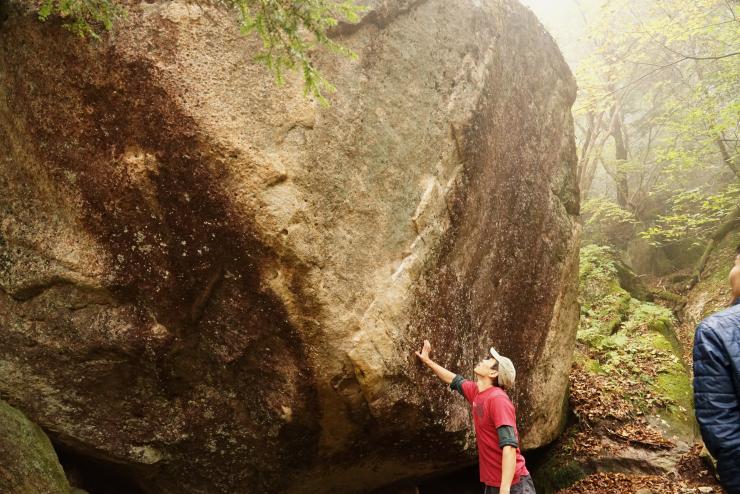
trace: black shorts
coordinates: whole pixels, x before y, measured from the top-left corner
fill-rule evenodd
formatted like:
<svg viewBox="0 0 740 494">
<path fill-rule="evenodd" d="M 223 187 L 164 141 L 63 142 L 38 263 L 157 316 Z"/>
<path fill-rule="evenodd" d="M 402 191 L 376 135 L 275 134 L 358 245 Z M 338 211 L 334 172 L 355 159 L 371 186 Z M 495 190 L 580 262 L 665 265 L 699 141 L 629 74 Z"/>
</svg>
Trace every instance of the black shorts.
<svg viewBox="0 0 740 494">
<path fill-rule="evenodd" d="M 511 486 L 510 493 L 513 494 L 536 494 L 535 488 L 531 478 L 531 476 L 527 475 L 520 478 L 519 482 Z M 499 494 L 499 488 L 492 486 L 486 486 L 483 494 Z"/>
</svg>

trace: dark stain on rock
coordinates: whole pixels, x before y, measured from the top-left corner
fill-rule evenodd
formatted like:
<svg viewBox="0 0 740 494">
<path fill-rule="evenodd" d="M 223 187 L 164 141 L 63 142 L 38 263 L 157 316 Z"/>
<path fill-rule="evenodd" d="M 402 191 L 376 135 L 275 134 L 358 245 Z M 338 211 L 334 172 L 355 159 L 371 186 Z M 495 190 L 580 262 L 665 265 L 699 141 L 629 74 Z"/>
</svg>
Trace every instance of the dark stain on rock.
<svg viewBox="0 0 740 494">
<path fill-rule="evenodd" d="M 380 29 L 384 28 L 400 16 L 408 14 L 424 3 L 429 0 L 401 0 L 399 1 L 390 3 L 386 2 L 382 4 L 373 6 L 370 11 L 360 17 L 359 22 L 353 23 L 342 21 L 328 31 L 331 37 L 347 35 L 351 34 L 368 25 L 373 25 Z"/>
<path fill-rule="evenodd" d="M 226 173 L 220 163 L 227 151 L 203 139 L 197 126 L 157 84 L 156 69 L 141 61 L 131 63 L 105 43 L 84 44 L 52 25 L 26 27 L 28 35 L 0 37 L 10 107 L 34 141 L 33 151 L 53 183 L 64 183 L 72 175 L 83 200 L 84 225 L 105 248 L 115 280 L 108 287 L 118 304 L 132 311 L 130 334 L 145 338 L 152 324 L 160 324 L 173 334 L 166 344 L 147 353 L 142 344 L 120 349 L 110 344 L 99 356 L 66 354 L 59 369 L 51 369 L 41 354 L 31 362 L 38 374 L 78 393 L 78 406 L 90 409 L 91 426 L 111 435 L 110 444 L 100 445 L 99 458 L 120 462 L 130 444 L 140 439 L 165 455 L 151 467 L 141 467 L 131 471 L 155 484 L 194 487 L 203 481 L 224 493 L 247 481 L 260 492 L 274 492 L 291 480 L 287 474 L 313 462 L 318 434 L 318 403 L 300 334 L 291 326 L 281 302 L 261 287 L 262 266 L 276 255 L 260 241 L 250 220 L 233 212 L 220 184 Z M 60 435 L 56 438 L 72 448 L 84 449 L 85 438 Z M 167 441 L 163 429 L 174 426 L 166 415 L 179 416 L 178 431 Z M 36 19 L 18 19 L 11 28 L 18 30 Z M 281 418 L 284 406 L 293 407 L 291 421 Z M 93 371 L 89 364 L 95 360 L 107 368 Z M 54 420 L 39 412 L 36 420 Z M 11 46 L 7 40 L 23 40 Z"/>
</svg>

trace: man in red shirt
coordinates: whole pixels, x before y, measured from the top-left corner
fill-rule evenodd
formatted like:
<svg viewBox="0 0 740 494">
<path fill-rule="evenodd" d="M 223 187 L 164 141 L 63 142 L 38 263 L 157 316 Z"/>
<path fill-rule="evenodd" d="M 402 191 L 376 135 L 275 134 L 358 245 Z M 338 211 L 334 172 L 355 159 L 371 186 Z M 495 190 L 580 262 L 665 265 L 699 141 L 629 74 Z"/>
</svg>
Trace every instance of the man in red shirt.
<svg viewBox="0 0 740 494">
<path fill-rule="evenodd" d="M 431 343 L 425 339 L 422 352 L 415 352 L 419 359 L 433 370 L 436 375 L 453 389 L 462 394 L 471 404 L 479 457 L 480 479 L 486 486 L 484 494 L 535 494 L 535 489 L 518 445 L 518 432 L 516 426 L 515 409 L 505 390 L 513 387 L 515 379 L 515 369 L 511 360 L 498 354 L 494 348 L 490 348 L 490 355 L 481 360 L 474 369 L 476 382 L 469 381 L 451 372 L 430 359 Z"/>
</svg>

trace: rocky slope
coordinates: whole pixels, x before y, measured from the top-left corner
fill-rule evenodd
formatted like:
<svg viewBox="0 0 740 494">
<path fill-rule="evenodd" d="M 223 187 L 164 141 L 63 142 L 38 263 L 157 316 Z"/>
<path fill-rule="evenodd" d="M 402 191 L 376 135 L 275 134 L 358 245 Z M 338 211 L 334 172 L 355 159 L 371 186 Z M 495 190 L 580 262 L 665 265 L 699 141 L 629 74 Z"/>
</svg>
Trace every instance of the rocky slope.
<svg viewBox="0 0 740 494">
<path fill-rule="evenodd" d="M 734 230 L 727 235 L 717 246 L 710 255 L 702 276 L 698 283 L 687 293 L 682 289 L 688 280 L 686 276 L 674 280 L 670 288 L 686 295 L 680 308 L 681 322 L 679 329 L 679 337 L 686 350 L 686 354 L 690 359 L 695 329 L 699 322 L 706 317 L 727 307 L 730 303 L 731 293 L 729 282 L 729 273 L 734 264 L 735 250 L 740 243 L 740 230 Z"/>
<path fill-rule="evenodd" d="M 56 22 L 40 23 L 23 2 L 5 3 L 0 32 L 0 392 L 71 452 L 115 465 L 151 493 L 363 492 L 384 484 L 468 462 L 474 454 L 467 407 L 436 383 L 410 356 L 424 336 L 432 339 L 440 363 L 465 372 L 493 343 L 516 362 L 519 372 L 517 399 L 524 446 L 538 447 L 554 439 L 563 425 L 564 396 L 578 316 L 576 296 L 578 213 L 571 106 L 576 84 L 555 45 L 530 12 L 511 0 L 374 1 L 358 26 L 340 26 L 334 36 L 358 54 L 357 61 L 316 54 L 320 70 L 340 89 L 327 109 L 304 97 L 298 76 L 279 88 L 265 68 L 250 61 L 260 42 L 240 35 L 233 14 L 211 5 L 172 1 L 127 3 L 128 15 L 111 37 L 95 44 L 79 41 Z"/>
<path fill-rule="evenodd" d="M 562 493 L 581 494 L 611 491 L 616 492 L 674 493 L 721 492 L 699 454 L 701 448 L 694 416 L 689 367 L 685 365 L 685 352 L 676 336 L 676 318 L 668 308 L 633 297 L 624 287 L 630 287 L 633 293 L 647 294 L 628 279 L 615 251 L 606 247 L 589 245 L 581 248 L 580 279 L 581 319 L 575 362 L 570 374 L 570 400 L 573 417 L 568 430 L 545 455 L 546 459 L 537 471 L 539 490 L 546 494 L 564 489 Z"/>
<path fill-rule="evenodd" d="M 664 473 L 672 468 L 671 460 L 679 455 L 665 453 L 676 445 L 663 438 L 663 432 L 679 441 L 683 453 L 688 450 L 688 441 L 692 440 L 690 387 L 687 373 L 672 343 L 672 316 L 669 310 L 633 298 L 619 283 L 617 255 L 607 247 L 589 245 L 581 249 L 580 280 L 581 317 L 575 363 L 570 376 L 570 400 L 574 423 L 557 445 L 541 473 L 548 477 L 552 489 L 564 488 L 583 475 L 596 472 L 625 471 L 644 473 Z"/>
</svg>

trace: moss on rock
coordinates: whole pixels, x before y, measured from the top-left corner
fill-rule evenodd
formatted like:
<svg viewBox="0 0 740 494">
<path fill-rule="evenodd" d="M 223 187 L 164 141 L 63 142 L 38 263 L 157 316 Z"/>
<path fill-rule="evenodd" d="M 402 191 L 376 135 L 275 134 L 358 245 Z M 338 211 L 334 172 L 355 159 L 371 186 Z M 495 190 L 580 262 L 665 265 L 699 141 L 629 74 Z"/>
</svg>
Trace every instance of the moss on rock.
<svg viewBox="0 0 740 494">
<path fill-rule="evenodd" d="M 577 338 L 585 343 L 594 344 L 599 342 L 613 333 L 623 321 L 628 311 L 631 298 L 630 294 L 619 286 L 616 266 L 612 252 L 609 248 L 591 245 L 581 248 L 579 272 L 579 281 L 580 289 L 579 300 L 581 304 L 581 322 Z"/>
<path fill-rule="evenodd" d="M 587 475 L 582 465 L 578 462 L 561 455 L 556 455 L 546 462 L 534 475 L 534 480 L 536 484 L 537 492 L 550 493 L 556 492 L 569 486 L 575 483 Z"/>
<path fill-rule="evenodd" d="M 637 413 L 659 418 L 667 433 L 687 438 L 694 434 L 691 388 L 688 371 L 681 362 L 681 348 L 674 332 L 674 318 L 672 312 L 664 307 L 632 298 L 619 284 L 618 259 L 614 251 L 607 247 L 588 245 L 581 250 L 580 283 L 581 289 L 582 315 L 578 335 L 580 345 L 577 351 L 584 354 L 582 361 L 599 363 L 582 366 L 587 371 L 610 375 L 613 379 L 613 393 L 624 392 L 620 384 L 641 383 L 626 399 Z"/>
<path fill-rule="evenodd" d="M 42 430 L 26 418 L 23 413 L 0 400 L 0 460 L 0 492 L 19 494 L 67 494 L 71 493 L 69 484 L 55 452 L 48 438 Z"/>
<path fill-rule="evenodd" d="M 661 418 L 666 421 L 670 430 L 678 432 L 680 436 L 687 437 L 696 433 L 696 427 L 694 419 L 692 389 L 684 367 L 679 361 L 674 363 L 660 373 L 652 387 L 654 393 L 667 398 L 668 406 L 658 412 Z"/>
</svg>

